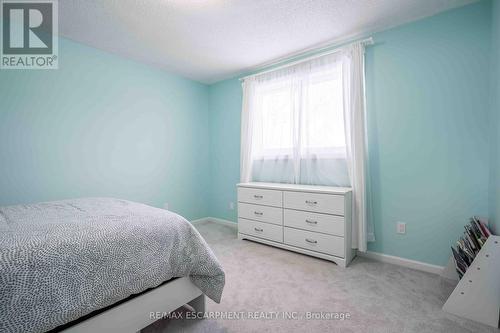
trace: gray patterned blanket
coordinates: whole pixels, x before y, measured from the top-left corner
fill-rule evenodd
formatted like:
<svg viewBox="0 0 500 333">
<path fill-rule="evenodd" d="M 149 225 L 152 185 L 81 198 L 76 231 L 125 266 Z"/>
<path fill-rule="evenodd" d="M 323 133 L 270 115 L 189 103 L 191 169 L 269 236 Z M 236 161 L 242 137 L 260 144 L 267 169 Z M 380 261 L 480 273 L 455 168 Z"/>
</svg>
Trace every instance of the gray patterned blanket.
<svg viewBox="0 0 500 333">
<path fill-rule="evenodd" d="M 43 332 L 77 319 L 91 312 L 113 304 L 132 295 L 156 286 L 174 277 L 189 276 L 205 295 L 219 303 L 225 280 L 224 270 L 200 234 L 181 216 L 164 210 L 128 201 L 108 198 L 89 198 L 16 206 L 0 207 L 0 332 Z"/>
</svg>

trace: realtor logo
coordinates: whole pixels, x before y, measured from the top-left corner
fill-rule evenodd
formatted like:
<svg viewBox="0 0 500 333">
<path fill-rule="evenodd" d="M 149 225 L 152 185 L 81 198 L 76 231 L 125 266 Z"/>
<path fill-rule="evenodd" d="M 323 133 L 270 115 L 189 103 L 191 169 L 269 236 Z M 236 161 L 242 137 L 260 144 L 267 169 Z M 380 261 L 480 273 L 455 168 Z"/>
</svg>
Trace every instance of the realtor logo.
<svg viewBox="0 0 500 333">
<path fill-rule="evenodd" d="M 58 69 L 58 39 L 57 0 L 1 0 L 1 5 L 2 31 L 1 56 L 0 67 L 4 69 Z"/>
</svg>

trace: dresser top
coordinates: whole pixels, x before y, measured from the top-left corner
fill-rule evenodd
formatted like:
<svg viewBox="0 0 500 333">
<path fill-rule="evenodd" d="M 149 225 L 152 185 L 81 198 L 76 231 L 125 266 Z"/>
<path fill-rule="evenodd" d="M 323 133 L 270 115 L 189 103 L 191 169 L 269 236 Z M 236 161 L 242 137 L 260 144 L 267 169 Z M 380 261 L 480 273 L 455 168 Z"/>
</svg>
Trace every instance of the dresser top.
<svg viewBox="0 0 500 333">
<path fill-rule="evenodd" d="M 309 185 L 291 184 L 277 183 L 255 182 L 250 182 L 248 183 L 240 183 L 236 185 L 239 187 L 243 187 L 264 189 L 281 190 L 291 191 L 308 192 L 317 193 L 340 194 L 345 194 L 352 191 L 352 189 L 347 187 L 341 187 L 321 186 Z"/>
</svg>

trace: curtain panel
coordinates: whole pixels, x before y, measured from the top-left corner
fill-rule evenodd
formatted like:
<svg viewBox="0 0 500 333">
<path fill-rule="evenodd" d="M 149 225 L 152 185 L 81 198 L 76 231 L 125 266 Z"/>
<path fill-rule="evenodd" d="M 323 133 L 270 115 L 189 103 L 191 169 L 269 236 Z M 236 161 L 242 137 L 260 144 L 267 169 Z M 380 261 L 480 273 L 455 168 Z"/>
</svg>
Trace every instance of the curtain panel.
<svg viewBox="0 0 500 333">
<path fill-rule="evenodd" d="M 246 78 L 243 83 L 243 99 L 241 123 L 241 167 L 240 174 L 242 182 L 257 181 L 353 187 L 353 248 L 366 252 L 367 241 L 375 241 L 373 224 L 369 222 L 368 216 L 370 184 L 368 170 L 365 100 L 364 67 L 364 43 L 353 43 L 331 54 L 318 57 L 296 64 Z"/>
</svg>

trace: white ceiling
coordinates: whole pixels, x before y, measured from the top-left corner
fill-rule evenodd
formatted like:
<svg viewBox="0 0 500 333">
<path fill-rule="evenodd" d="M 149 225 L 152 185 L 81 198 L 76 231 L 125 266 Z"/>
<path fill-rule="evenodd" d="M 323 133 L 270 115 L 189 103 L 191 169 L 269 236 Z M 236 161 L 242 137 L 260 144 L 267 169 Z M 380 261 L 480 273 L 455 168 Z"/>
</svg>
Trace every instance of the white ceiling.
<svg viewBox="0 0 500 333">
<path fill-rule="evenodd" d="M 456 7 L 471 3 L 476 0 L 59 0 L 59 31 L 61 35 L 79 42 L 164 69 L 201 82 L 210 83 L 255 69 L 266 63 L 315 46 L 322 46 L 362 34 L 378 31 Z"/>
</svg>

